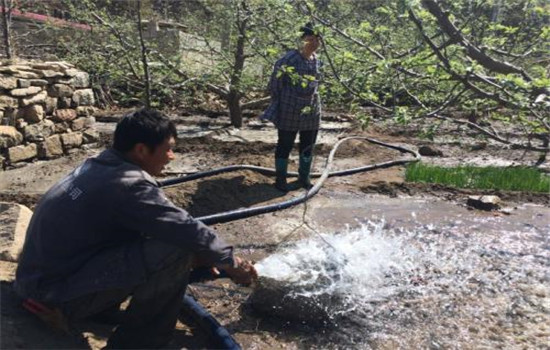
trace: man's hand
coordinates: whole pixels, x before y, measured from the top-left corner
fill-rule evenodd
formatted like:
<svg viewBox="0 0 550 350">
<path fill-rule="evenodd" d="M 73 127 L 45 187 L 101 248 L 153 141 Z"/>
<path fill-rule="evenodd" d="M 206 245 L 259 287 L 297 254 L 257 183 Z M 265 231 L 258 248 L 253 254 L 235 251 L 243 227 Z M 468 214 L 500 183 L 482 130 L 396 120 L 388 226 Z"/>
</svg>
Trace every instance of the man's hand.
<svg viewBox="0 0 550 350">
<path fill-rule="evenodd" d="M 254 281 L 259 277 L 256 270 L 252 263 L 252 262 L 244 260 L 236 256 L 235 259 L 236 267 L 230 266 L 225 266 L 221 267 L 229 276 L 233 282 L 246 286 L 250 285 Z"/>
</svg>

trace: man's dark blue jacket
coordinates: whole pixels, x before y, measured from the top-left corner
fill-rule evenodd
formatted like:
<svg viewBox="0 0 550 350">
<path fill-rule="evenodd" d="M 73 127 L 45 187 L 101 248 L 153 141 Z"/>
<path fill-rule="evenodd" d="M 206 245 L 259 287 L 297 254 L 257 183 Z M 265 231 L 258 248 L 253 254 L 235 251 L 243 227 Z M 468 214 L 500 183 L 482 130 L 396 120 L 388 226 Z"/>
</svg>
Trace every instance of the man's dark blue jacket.
<svg viewBox="0 0 550 350">
<path fill-rule="evenodd" d="M 138 166 L 125 159 L 122 154 L 112 149 L 108 149 L 96 157 L 89 159 L 50 189 L 39 202 L 31 220 L 16 274 L 15 286 L 20 296 L 33 298 L 47 302 L 58 303 L 101 290 L 129 287 L 145 282 L 147 272 L 144 265 L 141 246 L 144 239 L 156 239 L 179 247 L 200 258 L 201 263 L 214 265 L 233 264 L 233 248 L 224 242 L 208 227 L 192 218 L 187 212 L 171 203 L 160 188 L 156 180 Z"/>
</svg>

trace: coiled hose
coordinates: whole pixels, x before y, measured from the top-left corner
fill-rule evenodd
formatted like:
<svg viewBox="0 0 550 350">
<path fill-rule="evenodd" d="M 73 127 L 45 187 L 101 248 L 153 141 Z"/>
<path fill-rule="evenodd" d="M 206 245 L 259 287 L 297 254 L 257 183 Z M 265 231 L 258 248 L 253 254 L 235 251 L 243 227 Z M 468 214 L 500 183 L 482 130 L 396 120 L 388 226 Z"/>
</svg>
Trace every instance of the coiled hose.
<svg viewBox="0 0 550 350">
<path fill-rule="evenodd" d="M 333 147 L 327 159 L 324 172 L 311 174 L 312 177 L 319 177 L 319 179 L 312 188 L 307 191 L 304 195 L 280 202 L 268 205 L 234 210 L 195 218 L 208 225 L 233 221 L 246 218 L 253 216 L 285 209 L 299 204 L 305 202 L 319 192 L 324 182 L 328 177 L 349 175 L 361 172 L 390 167 L 420 160 L 420 156 L 417 152 L 401 146 L 385 143 L 371 138 L 356 136 L 351 136 L 339 140 Z M 364 140 L 378 145 L 414 155 L 414 159 L 403 159 L 373 164 L 345 170 L 330 172 L 335 153 L 340 145 L 345 142 L 353 139 L 358 140 Z M 160 187 L 167 187 L 202 178 L 225 173 L 241 170 L 251 170 L 266 175 L 275 175 L 275 169 L 248 165 L 233 165 L 231 166 L 214 169 L 208 171 L 191 174 L 183 177 L 168 179 L 160 181 Z M 290 172 L 289 176 L 297 176 L 297 172 Z"/>
</svg>

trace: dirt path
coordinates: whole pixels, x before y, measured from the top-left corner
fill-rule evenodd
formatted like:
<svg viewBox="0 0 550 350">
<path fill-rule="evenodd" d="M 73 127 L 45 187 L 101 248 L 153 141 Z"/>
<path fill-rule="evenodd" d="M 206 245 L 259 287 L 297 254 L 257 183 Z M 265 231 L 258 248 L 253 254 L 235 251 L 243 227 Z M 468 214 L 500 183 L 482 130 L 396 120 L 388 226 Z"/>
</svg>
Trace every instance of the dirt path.
<svg viewBox="0 0 550 350">
<path fill-rule="evenodd" d="M 404 167 L 386 169 L 327 180 L 325 187 L 308 205 L 225 224 L 214 226 L 226 239 L 235 244 L 240 255 L 258 261 L 272 253 L 284 241 L 293 241 L 312 236 L 311 228 L 337 230 L 346 223 L 352 225 L 362 215 L 348 216 L 342 214 L 337 218 L 319 214 L 329 205 L 343 208 L 353 204 L 356 209 L 368 204 L 361 212 L 369 212 L 385 199 L 422 198 L 443 203 L 453 210 L 467 213 L 464 202 L 467 195 L 475 193 L 490 193 L 498 195 L 513 207 L 525 202 L 548 208 L 549 200 L 547 194 L 540 194 L 482 191 L 465 191 L 441 186 L 404 183 Z M 275 139 L 275 129 L 251 119 L 245 128 L 238 130 L 225 127 L 227 120 L 202 117 L 175 117 L 181 137 L 177 145 L 177 158 L 167 170 L 171 174 L 199 171 L 235 164 L 249 164 L 272 168 Z M 235 337 L 246 349 L 323 347 L 323 343 L 309 335 L 312 330 L 308 326 L 292 324 L 253 313 L 247 301 L 251 289 L 236 286 L 225 279 L 192 286 L 188 289 Z M 186 209 L 194 216 L 201 216 L 239 208 L 272 203 L 301 194 L 297 191 L 284 196 L 272 187 L 273 178 L 249 171 L 241 171 L 183 184 L 166 190 L 168 196 L 178 205 Z M 2 312 L 0 341 L 3 348 L 101 348 L 111 328 L 94 324 L 78 324 L 78 331 L 72 335 L 56 334 L 44 328 L 40 322 L 20 308 L 10 288 L 14 275 L 15 263 L 0 262 Z M 113 123 L 106 118 L 97 125 L 106 140 L 99 148 L 79 151 L 67 157 L 48 162 L 37 162 L 21 168 L 0 172 L 0 201 L 18 202 L 33 208 L 40 196 L 56 181 L 86 158 L 101 151 L 109 141 Z M 327 116 L 316 151 L 315 170 L 322 170 L 326 156 L 337 139 L 355 129 L 354 134 L 362 134 L 383 141 L 415 148 L 430 142 L 416 138 L 414 131 L 404 133 L 395 128 L 380 127 L 364 132 L 357 131 L 350 117 L 335 114 Z M 477 144 L 475 140 L 467 141 L 464 133 L 460 143 L 447 139 L 432 144 L 442 150 L 444 156 L 425 160 L 445 164 L 468 161 L 504 160 L 518 164 L 533 164 L 539 155 L 509 150 L 503 151 L 491 143 L 474 152 L 468 145 Z M 398 152 L 364 142 L 354 141 L 344 145 L 338 152 L 334 166 L 338 170 L 405 157 Z M 199 331 L 182 323 L 178 325 L 177 335 L 173 343 L 174 348 L 207 348 L 208 344 Z M 391 348 L 391 343 L 373 341 L 369 344 L 377 348 Z M 292 154 L 290 167 L 292 171 L 297 169 L 297 156 Z M 354 212 L 350 206 L 348 213 Z"/>
</svg>

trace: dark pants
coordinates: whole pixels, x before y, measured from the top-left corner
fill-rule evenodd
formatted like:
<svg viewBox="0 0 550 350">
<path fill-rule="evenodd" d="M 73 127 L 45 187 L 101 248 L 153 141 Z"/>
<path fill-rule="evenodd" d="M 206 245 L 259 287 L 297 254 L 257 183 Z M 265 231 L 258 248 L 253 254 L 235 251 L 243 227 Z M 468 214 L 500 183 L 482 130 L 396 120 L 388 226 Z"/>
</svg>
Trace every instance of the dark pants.
<svg viewBox="0 0 550 350">
<path fill-rule="evenodd" d="M 66 302 L 60 306 L 64 315 L 69 319 L 80 319 L 95 315 L 119 305 L 130 295 L 131 301 L 126 311 L 122 322 L 116 329 L 109 339 L 107 348 L 129 349 L 158 348 L 167 344 L 171 339 L 181 306 L 182 299 L 186 289 L 191 265 L 191 254 L 180 249 L 155 240 L 144 240 L 143 245 L 144 260 L 147 271 L 146 281 L 139 285 L 126 288 L 100 291 Z"/>
<path fill-rule="evenodd" d="M 317 130 L 292 131 L 278 130 L 278 140 L 276 149 L 275 154 L 275 158 L 289 159 L 288 158 L 293 147 L 296 136 L 299 132 L 300 137 L 299 150 L 301 156 L 307 157 L 311 157 L 312 152 L 316 141 L 317 134 Z"/>
</svg>

